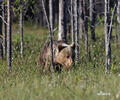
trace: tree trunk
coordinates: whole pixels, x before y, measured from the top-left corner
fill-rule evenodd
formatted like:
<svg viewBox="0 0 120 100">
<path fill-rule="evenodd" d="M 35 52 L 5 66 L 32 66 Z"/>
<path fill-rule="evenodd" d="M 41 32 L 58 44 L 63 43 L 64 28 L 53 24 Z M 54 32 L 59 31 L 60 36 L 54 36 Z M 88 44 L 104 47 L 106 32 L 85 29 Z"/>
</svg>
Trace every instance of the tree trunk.
<svg viewBox="0 0 120 100">
<path fill-rule="evenodd" d="M 6 5 L 5 6 L 4 1 L 2 6 L 3 12 L 3 20 L 4 18 L 3 27 L 3 53 L 5 57 L 7 53 L 7 28 L 6 21 L 7 23 L 7 18 Z"/>
<path fill-rule="evenodd" d="M 73 13 L 73 17 L 74 21 L 73 26 L 74 33 L 76 37 L 76 59 L 78 63 L 79 60 L 79 36 L 78 23 L 78 9 L 77 11 L 78 7 L 77 3 L 78 5 L 78 0 L 74 0 L 73 4 L 74 6 L 73 5 L 74 10 Z"/>
<path fill-rule="evenodd" d="M 12 50 L 11 37 L 11 0 L 7 0 L 7 11 L 8 15 L 7 20 L 7 55 L 8 69 L 8 73 L 9 73 L 11 66 L 11 60 L 12 56 L 11 58 L 12 54 Z"/>
<path fill-rule="evenodd" d="M 72 43 L 76 44 L 75 43 L 75 35 L 74 22 L 74 11 L 73 6 L 74 0 L 71 0 L 71 26 L 72 38 Z M 73 54 L 73 64 L 75 64 L 75 49 L 74 47 Z"/>
<path fill-rule="evenodd" d="M 118 21 L 117 29 L 117 33 L 119 33 L 120 32 L 120 0 L 118 0 L 117 3 L 117 23 Z M 118 34 L 118 39 L 120 36 L 119 34 Z"/>
<path fill-rule="evenodd" d="M 67 2 L 69 1 L 65 0 L 59 0 L 59 29 L 58 36 L 58 40 L 61 40 L 66 41 L 66 37 L 67 33 L 66 34 L 67 28 L 67 21 L 66 23 L 67 20 L 67 16 L 66 18 L 67 14 L 67 10 L 66 12 L 67 8 L 67 5 L 68 7 Z"/>
<path fill-rule="evenodd" d="M 53 56 L 53 39 L 52 41 L 53 33 L 53 0 L 49 0 L 49 14 L 50 28 L 50 42 L 51 56 L 51 61 L 52 71 L 54 69 Z"/>
<path fill-rule="evenodd" d="M 3 58 L 3 49 L 2 42 L 3 38 L 2 29 L 2 18 L 0 18 L 0 58 Z M 0 2 L 0 16 L 2 16 L 2 9 L 1 11 L 2 7 L 2 2 Z"/>
<path fill-rule="evenodd" d="M 22 6 L 23 8 L 22 4 L 22 0 L 20 0 L 20 33 L 21 37 L 20 35 L 21 40 L 20 38 L 21 42 L 21 50 L 20 54 L 21 52 L 21 57 L 23 57 L 24 51 L 24 47 L 23 34 L 23 10 Z"/>
<path fill-rule="evenodd" d="M 72 38 L 72 42 L 75 43 L 75 38 L 74 25 L 74 21 L 73 12 L 74 14 L 73 7 L 73 0 L 71 0 L 71 26 Z"/>
<path fill-rule="evenodd" d="M 52 41 L 53 33 L 53 1 L 51 0 L 49 2 L 49 6 L 50 14 L 49 18 L 51 19 L 49 19 L 50 21 L 49 23 L 46 11 L 44 4 L 44 1 L 42 0 L 42 4 L 44 13 L 48 27 L 50 33 L 49 34 L 50 42 L 51 56 L 51 62 L 52 72 L 54 68 L 53 57 L 53 39 Z"/>
<path fill-rule="evenodd" d="M 120 25 L 120 0 L 118 0 L 117 9 L 117 21 Z"/>
<path fill-rule="evenodd" d="M 90 30 L 91 34 L 91 38 L 94 42 L 96 40 L 95 35 L 95 15 L 96 17 L 95 12 L 95 2 L 94 1 L 96 0 L 90 0 L 90 4 L 89 2 L 90 6 Z"/>
<path fill-rule="evenodd" d="M 105 24 L 104 22 L 105 26 L 104 28 L 106 29 L 104 29 L 105 33 L 105 43 L 106 57 L 106 65 L 105 72 L 108 73 L 109 72 L 109 68 L 111 61 L 111 50 L 110 37 L 109 27 L 110 19 L 109 5 L 109 0 L 105 0 Z"/>
<path fill-rule="evenodd" d="M 83 0 L 79 0 L 79 24 L 80 28 L 79 26 L 80 34 L 80 38 L 84 40 L 84 12 L 83 8 L 84 10 L 83 5 Z"/>
<path fill-rule="evenodd" d="M 87 7 L 88 7 L 86 0 L 83 0 L 83 6 L 84 20 L 84 31 L 85 37 L 84 35 L 85 39 L 85 49 L 87 55 L 88 53 L 88 17 L 87 19 L 88 15 L 88 11 Z"/>
</svg>

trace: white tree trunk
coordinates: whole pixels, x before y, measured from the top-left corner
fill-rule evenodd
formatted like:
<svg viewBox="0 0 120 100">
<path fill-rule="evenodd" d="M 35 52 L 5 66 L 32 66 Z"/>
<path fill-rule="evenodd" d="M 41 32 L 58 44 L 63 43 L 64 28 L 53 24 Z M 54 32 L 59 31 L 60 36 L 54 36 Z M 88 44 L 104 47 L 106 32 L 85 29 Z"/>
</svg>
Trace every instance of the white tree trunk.
<svg viewBox="0 0 120 100">
<path fill-rule="evenodd" d="M 83 11 L 83 0 L 79 0 L 79 13 L 78 11 L 79 15 L 79 26 L 80 34 L 80 38 L 84 40 L 84 24 Z"/>
<path fill-rule="evenodd" d="M 52 41 L 53 33 L 53 0 L 49 0 L 49 12 L 50 16 L 49 14 L 50 26 L 50 42 L 51 56 L 51 60 L 52 72 L 54 68 L 53 57 L 53 39 Z"/>
<path fill-rule="evenodd" d="M 20 33 L 21 37 L 20 35 L 21 41 L 21 51 L 20 54 L 21 52 L 21 57 L 23 57 L 24 51 L 24 47 L 23 34 L 23 10 L 22 6 L 23 8 L 22 4 L 22 0 L 20 0 L 20 23 L 19 21 L 20 25 Z"/>
<path fill-rule="evenodd" d="M 105 28 L 104 26 L 105 30 L 104 28 L 105 34 L 105 44 L 106 58 L 106 65 L 105 72 L 108 73 L 109 73 L 109 68 L 111 61 L 111 51 L 110 38 L 109 26 L 110 20 L 110 15 L 108 14 L 110 14 L 109 10 L 110 12 L 109 7 L 109 0 L 105 0 L 105 24 L 104 22 Z"/>
<path fill-rule="evenodd" d="M 6 23 L 4 23 L 7 22 L 7 19 L 6 12 L 7 14 L 6 9 L 6 4 L 5 6 L 4 1 L 2 7 L 3 11 L 3 17 L 4 21 L 6 22 L 3 22 L 3 26 L 3 38 L 4 36 L 3 41 L 3 52 L 4 56 L 6 56 L 7 50 L 7 27 Z"/>
<path fill-rule="evenodd" d="M 74 25 L 74 17 L 73 4 L 73 0 L 71 0 L 71 26 L 72 38 L 72 42 L 75 43 L 75 38 Z"/>
<path fill-rule="evenodd" d="M 74 22 L 74 5 L 73 4 L 74 0 L 71 0 L 71 26 L 72 38 L 72 43 L 75 43 L 75 35 Z M 73 64 L 75 64 L 75 49 L 74 47 L 73 54 Z"/>
<path fill-rule="evenodd" d="M 120 25 L 120 0 L 118 0 L 117 11 L 117 21 Z"/>
<path fill-rule="evenodd" d="M 59 25 L 58 36 L 58 40 L 61 40 L 66 41 L 67 29 L 67 16 L 68 4 L 68 0 L 59 0 Z"/>
<path fill-rule="evenodd" d="M 3 37 L 2 30 L 2 18 L 0 18 L 0 58 L 3 58 L 3 52 L 2 39 L 2 35 Z M 0 2 L 0 16 L 2 16 L 2 9 L 1 11 L 2 7 L 2 2 Z"/>
<path fill-rule="evenodd" d="M 74 27 L 73 28 L 76 39 L 74 41 L 76 40 L 76 60 L 79 61 L 79 36 L 78 23 L 78 4 L 77 6 L 78 0 L 74 0 L 73 6 L 74 4 L 73 9 L 74 7 L 73 16 L 73 21 L 74 21 L 73 25 Z"/>
<path fill-rule="evenodd" d="M 59 29 L 58 36 L 58 40 L 62 40 L 62 37 L 64 33 L 64 0 L 59 0 Z"/>
<path fill-rule="evenodd" d="M 12 53 L 12 43 L 11 39 L 12 41 L 11 37 L 12 39 L 11 34 L 11 0 L 7 0 L 7 15 L 8 13 L 7 22 L 7 55 L 8 69 L 8 74 L 9 72 L 11 67 Z"/>
</svg>

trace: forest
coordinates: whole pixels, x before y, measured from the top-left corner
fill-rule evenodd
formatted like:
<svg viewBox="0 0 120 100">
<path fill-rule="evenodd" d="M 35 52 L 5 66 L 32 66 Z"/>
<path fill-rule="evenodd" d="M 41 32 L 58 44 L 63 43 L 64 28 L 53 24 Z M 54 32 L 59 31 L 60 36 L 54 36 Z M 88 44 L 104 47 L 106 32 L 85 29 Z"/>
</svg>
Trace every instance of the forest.
<svg viewBox="0 0 120 100">
<path fill-rule="evenodd" d="M 120 34 L 120 0 L 0 0 L 0 100 L 66 100 L 120 100 Z"/>
</svg>

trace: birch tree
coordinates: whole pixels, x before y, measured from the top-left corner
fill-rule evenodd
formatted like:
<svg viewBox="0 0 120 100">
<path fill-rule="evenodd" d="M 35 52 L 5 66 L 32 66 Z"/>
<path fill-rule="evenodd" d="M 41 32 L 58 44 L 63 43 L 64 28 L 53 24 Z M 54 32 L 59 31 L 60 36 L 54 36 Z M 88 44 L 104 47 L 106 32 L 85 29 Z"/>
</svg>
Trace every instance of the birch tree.
<svg viewBox="0 0 120 100">
<path fill-rule="evenodd" d="M 23 5 L 22 7 L 23 3 L 22 5 L 23 1 L 21 0 L 19 0 L 20 6 L 20 17 L 19 21 L 20 29 L 20 34 L 21 46 L 21 50 L 20 54 L 21 52 L 21 57 L 23 57 L 24 51 L 24 47 L 23 34 Z"/>
<path fill-rule="evenodd" d="M 51 56 L 51 63 L 52 69 L 54 69 L 53 56 L 53 38 L 52 40 L 53 34 L 53 0 L 49 0 L 49 14 L 50 28 L 50 42 Z"/>
<path fill-rule="evenodd" d="M 63 40 L 65 38 L 64 35 L 64 0 L 59 0 L 59 29 L 58 36 L 58 40 Z"/>
<path fill-rule="evenodd" d="M 67 30 L 67 21 L 66 23 L 67 19 L 66 20 L 67 16 L 66 18 L 67 15 L 67 10 L 66 12 L 67 8 L 68 4 L 67 6 L 68 0 L 59 0 L 59 29 L 58 36 L 58 40 L 61 40 L 66 41 L 66 37 L 67 33 L 66 34 Z"/>
<path fill-rule="evenodd" d="M 47 15 L 45 8 L 44 1 L 42 0 L 42 4 L 44 13 L 47 23 L 49 31 L 50 47 L 51 51 L 51 62 L 52 72 L 54 68 L 53 57 L 53 43 L 52 39 L 53 35 L 53 12 L 52 14 L 53 8 L 53 7 L 52 3 L 53 5 L 52 0 L 49 1 L 50 17 L 49 15 L 50 21 L 49 23 Z"/>
<path fill-rule="evenodd" d="M 79 0 L 79 12 L 78 10 L 79 16 L 79 26 L 80 34 L 80 38 L 84 40 L 84 19 L 83 6 L 83 0 Z"/>
<path fill-rule="evenodd" d="M 109 72 L 109 68 L 111 60 L 111 49 L 110 38 L 110 34 L 109 30 L 110 32 L 109 28 L 110 18 L 109 5 L 109 0 L 105 0 L 105 14 L 104 12 L 105 18 L 104 28 L 105 34 L 105 44 L 106 58 L 106 65 L 105 72 L 108 73 Z"/>
<path fill-rule="evenodd" d="M 7 55 L 8 69 L 8 74 L 9 72 L 11 67 L 12 53 L 12 47 L 11 38 L 12 40 L 11 33 L 11 0 L 7 0 L 7 16 L 8 14 L 7 21 Z"/>
<path fill-rule="evenodd" d="M 85 51 L 87 55 L 88 53 L 88 17 L 87 19 L 88 15 L 88 11 L 87 7 L 88 9 L 87 0 L 83 0 L 83 11 L 84 15 L 83 13 L 84 19 L 84 31 L 85 45 Z"/>
<path fill-rule="evenodd" d="M 79 21 L 78 17 L 79 19 L 78 14 L 78 10 L 79 6 L 78 8 L 79 0 L 76 0 L 76 5 L 75 3 L 76 7 L 75 5 L 76 8 L 75 17 L 76 22 L 75 20 L 76 26 L 76 30 L 75 28 L 76 32 L 76 59 L 78 63 L 79 61 L 79 26 L 78 19 Z"/>
<path fill-rule="evenodd" d="M 3 11 L 2 10 L 3 21 L 4 19 L 3 23 L 2 27 L 3 25 L 3 55 L 6 56 L 7 50 L 7 14 L 6 9 L 6 5 L 3 1 L 2 7 Z"/>
<path fill-rule="evenodd" d="M 120 0 L 118 0 L 117 7 L 117 21 L 120 25 Z"/>
<path fill-rule="evenodd" d="M 117 0 L 117 23 L 119 23 L 115 26 L 117 26 L 116 39 L 115 38 L 116 42 L 117 44 L 117 38 L 119 38 L 120 36 L 119 34 L 120 30 L 120 0 Z"/>
<path fill-rule="evenodd" d="M 74 7 L 73 16 L 73 28 L 76 39 L 75 40 L 74 39 L 74 43 L 75 41 L 76 40 L 76 60 L 79 61 L 79 36 L 78 23 L 78 7 L 77 3 L 78 5 L 78 0 L 74 0 L 73 3 L 73 9 Z"/>
<path fill-rule="evenodd" d="M 3 58 L 3 49 L 2 42 L 3 38 L 2 29 L 2 17 L 1 19 L 2 15 L 2 2 L 0 0 L 0 17 L 1 15 L 0 20 L 0 58 Z"/>
<path fill-rule="evenodd" d="M 74 14 L 73 10 L 74 12 L 73 7 L 73 0 L 71 0 L 71 26 L 72 38 L 72 42 L 75 43 L 75 37 L 74 24 Z"/>
<path fill-rule="evenodd" d="M 74 11 L 73 4 L 74 0 L 71 0 L 71 26 L 72 38 L 72 43 L 76 44 L 75 43 L 75 34 L 74 21 Z M 73 50 L 73 64 L 75 64 L 75 47 Z"/>
<path fill-rule="evenodd" d="M 91 38 L 94 42 L 96 40 L 95 35 L 95 15 L 96 17 L 95 12 L 95 0 L 89 0 L 90 4 L 89 2 L 90 8 L 89 6 L 90 10 L 90 15 L 89 13 L 90 17 L 90 30 L 91 34 Z"/>
</svg>

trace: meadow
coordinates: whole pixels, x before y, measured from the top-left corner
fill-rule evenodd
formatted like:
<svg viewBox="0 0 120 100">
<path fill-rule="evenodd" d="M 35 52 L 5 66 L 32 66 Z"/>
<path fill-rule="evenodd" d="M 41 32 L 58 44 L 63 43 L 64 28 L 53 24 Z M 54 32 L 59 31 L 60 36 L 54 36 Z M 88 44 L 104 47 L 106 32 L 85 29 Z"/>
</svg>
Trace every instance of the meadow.
<svg viewBox="0 0 120 100">
<path fill-rule="evenodd" d="M 0 58 L 0 100 L 120 100 L 120 47 L 119 40 L 117 44 L 116 45 L 114 37 L 115 35 L 115 30 L 113 30 L 113 37 L 111 42 L 112 50 L 112 56 L 111 54 L 112 60 L 110 74 L 108 75 L 105 74 L 105 58 L 104 37 L 104 30 L 103 25 L 97 27 L 96 30 L 96 42 L 91 41 L 89 37 L 89 53 L 90 57 L 85 54 L 84 46 L 84 42 L 80 39 L 80 56 L 79 63 L 74 66 L 68 71 L 63 71 L 60 73 L 47 73 L 49 74 L 42 73 L 38 70 L 36 68 L 36 62 L 38 57 L 40 53 L 40 51 L 48 37 L 49 31 L 45 28 L 39 28 L 39 26 L 32 25 L 26 24 L 24 27 L 24 56 L 25 57 L 21 58 L 20 53 L 20 39 L 19 28 L 17 24 L 15 24 L 14 26 L 13 24 L 12 45 L 12 69 L 9 75 L 7 73 L 7 64 L 6 59 L 5 57 L 2 61 Z M 56 31 L 54 35 L 55 39 L 57 36 L 57 32 Z"/>
</svg>

